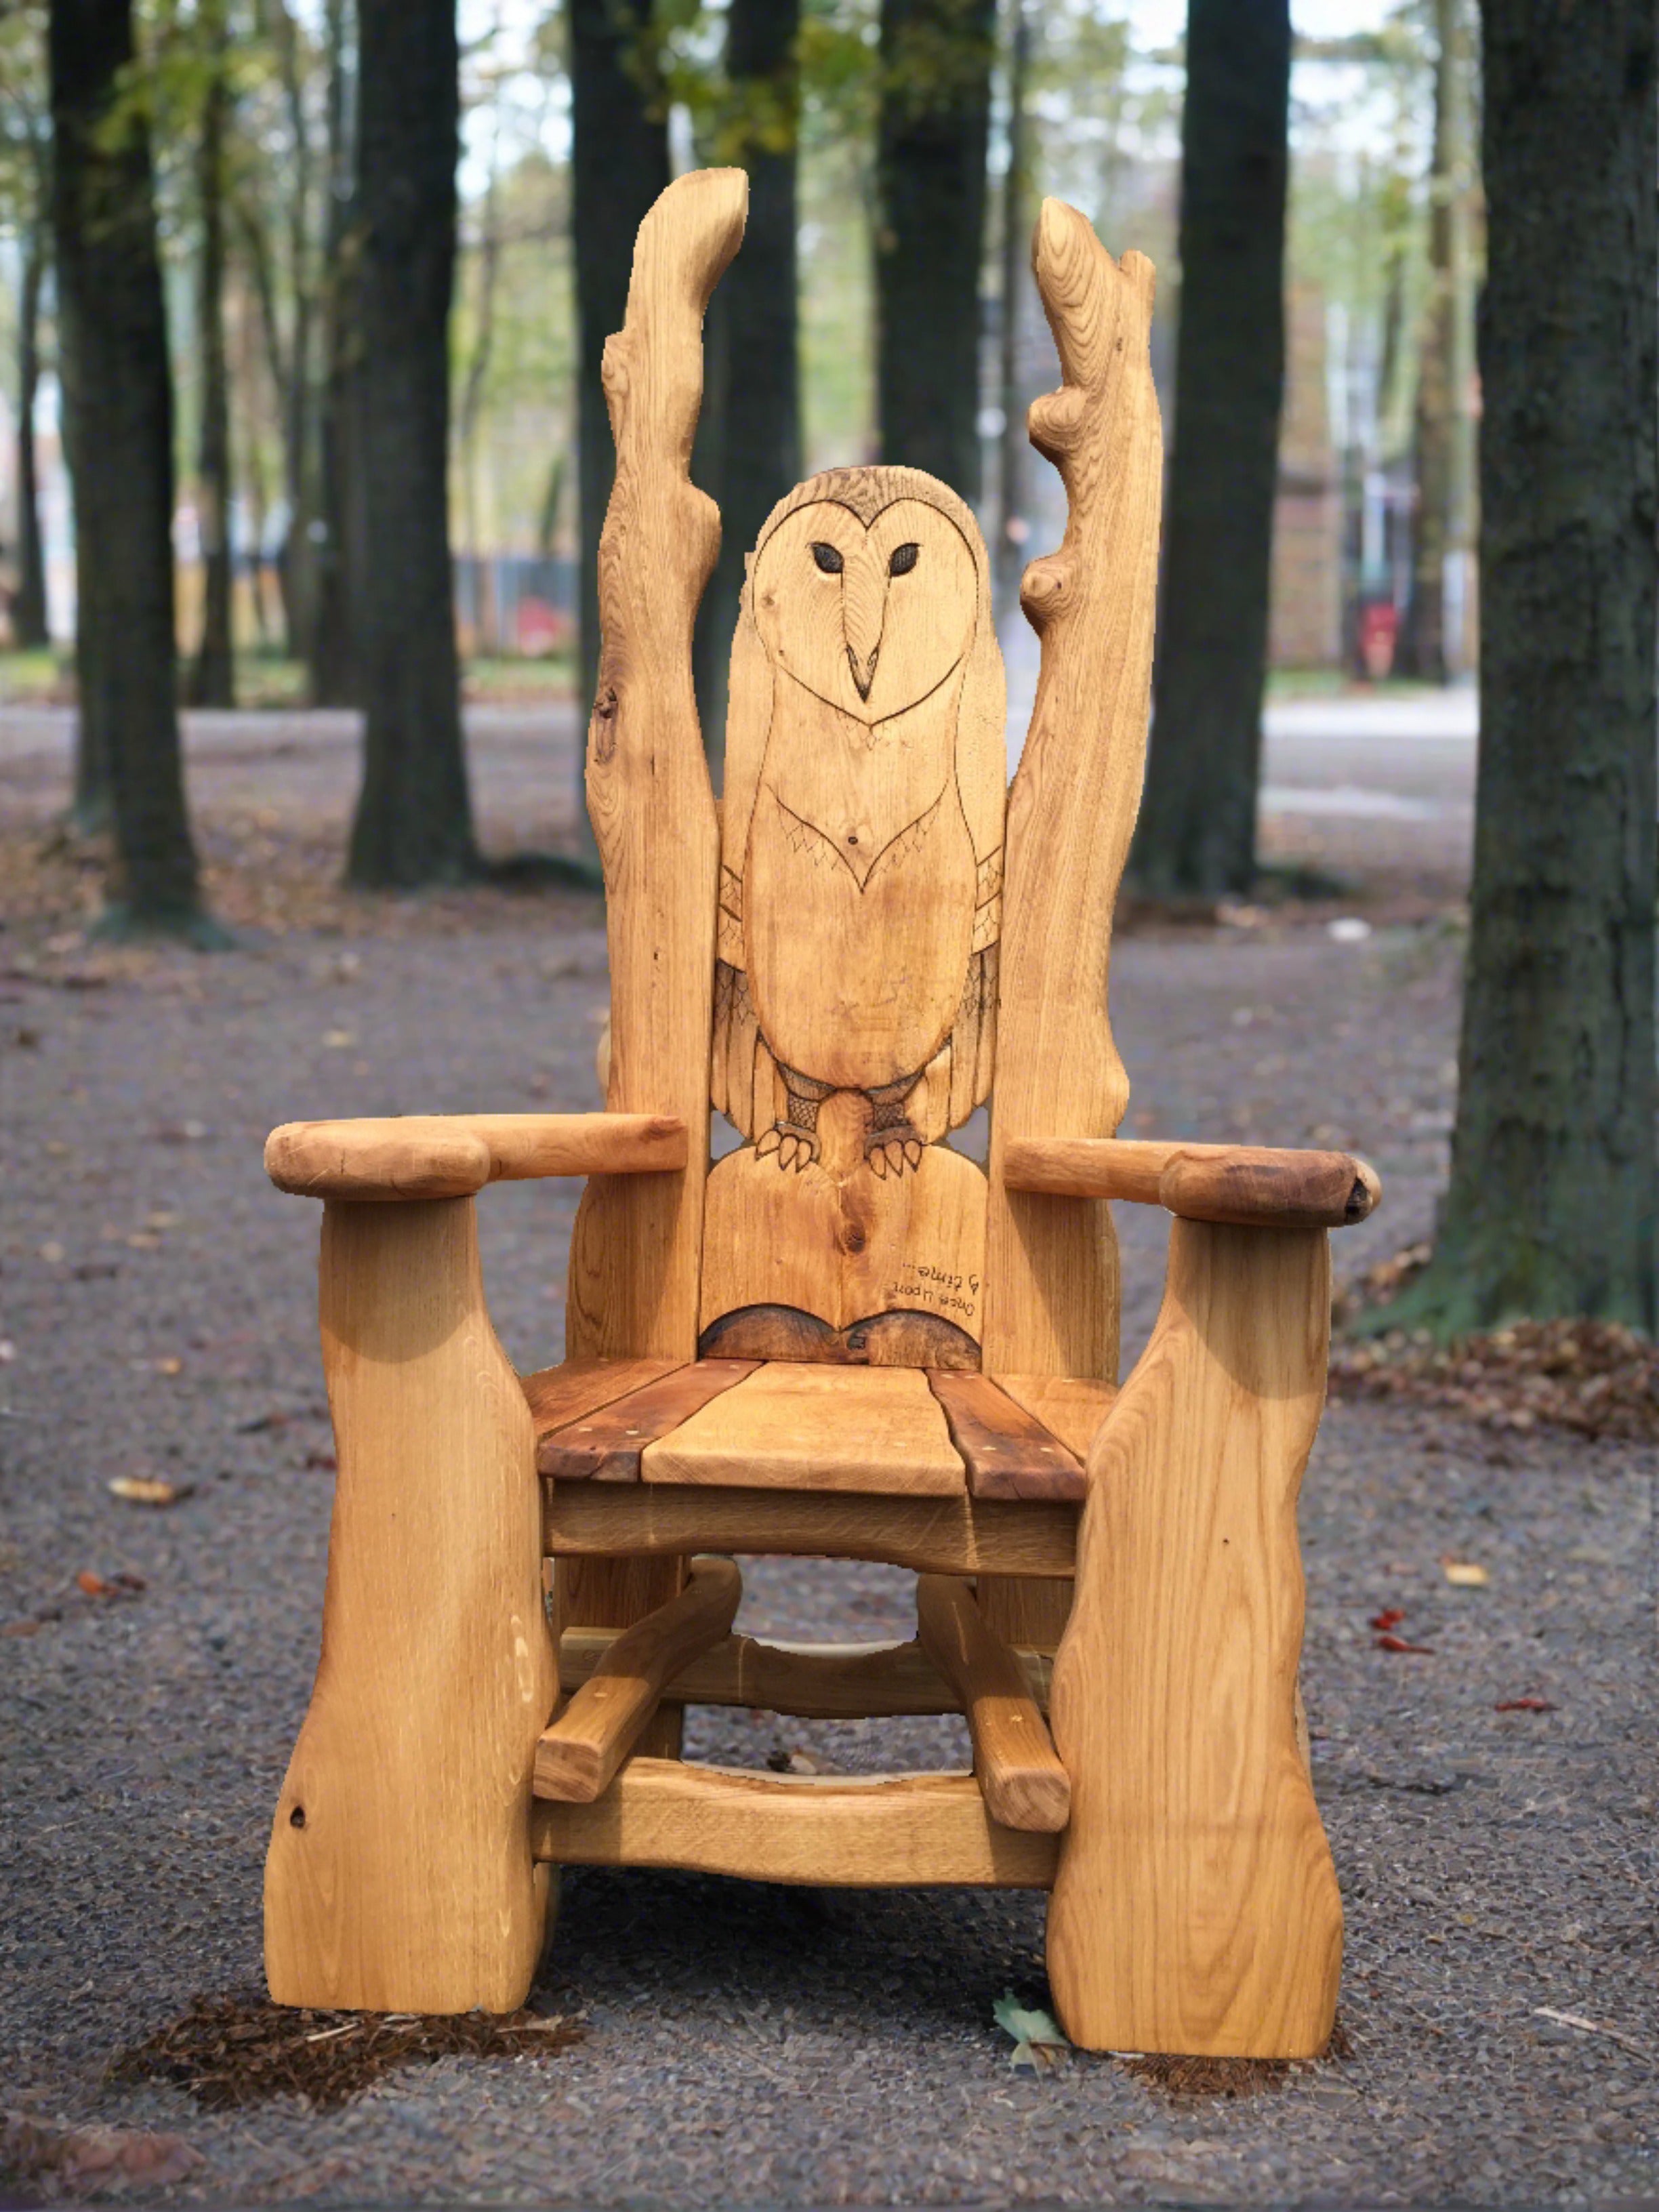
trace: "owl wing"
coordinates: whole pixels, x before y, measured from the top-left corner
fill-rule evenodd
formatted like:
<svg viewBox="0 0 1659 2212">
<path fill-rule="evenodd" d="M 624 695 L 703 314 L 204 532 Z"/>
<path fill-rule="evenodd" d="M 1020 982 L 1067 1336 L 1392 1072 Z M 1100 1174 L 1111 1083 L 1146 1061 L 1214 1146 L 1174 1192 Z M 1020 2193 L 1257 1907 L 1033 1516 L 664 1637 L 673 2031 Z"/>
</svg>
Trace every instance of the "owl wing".
<svg viewBox="0 0 1659 2212">
<path fill-rule="evenodd" d="M 753 556 L 743 590 L 729 672 L 723 793 L 721 802 L 722 848 L 711 1066 L 711 1102 L 745 1137 L 755 1138 L 775 1117 L 779 1079 L 761 1034 L 748 982 L 744 935 L 744 874 L 750 831 L 771 724 L 773 673 L 753 618 L 750 599 Z"/>
</svg>

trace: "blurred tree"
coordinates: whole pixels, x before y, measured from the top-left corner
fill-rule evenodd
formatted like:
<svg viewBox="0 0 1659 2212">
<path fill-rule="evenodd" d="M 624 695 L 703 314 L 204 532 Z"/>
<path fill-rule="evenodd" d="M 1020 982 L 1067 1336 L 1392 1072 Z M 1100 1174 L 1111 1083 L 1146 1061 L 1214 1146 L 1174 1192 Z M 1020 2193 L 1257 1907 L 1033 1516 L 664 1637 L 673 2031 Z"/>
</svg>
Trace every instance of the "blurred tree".
<svg viewBox="0 0 1659 2212">
<path fill-rule="evenodd" d="M 1284 374 L 1283 290 L 1291 32 L 1288 0 L 1188 0 L 1179 260 L 1181 271 L 1173 456 L 1170 474 L 1152 731 L 1133 872 L 1141 890 L 1154 897 L 1208 900 L 1249 894 L 1256 877 L 1255 826 L 1279 416 Z"/>
<path fill-rule="evenodd" d="M 927 470 L 973 502 L 980 492 L 979 393 L 980 299 L 987 190 L 986 166 L 995 28 L 995 0 L 882 0 L 880 23 L 881 86 L 878 143 L 876 269 L 878 404 L 882 459 Z"/>
<path fill-rule="evenodd" d="M 595 590 L 599 543 L 614 471 L 614 453 L 600 375 L 604 343 L 623 324 L 635 239 L 640 222 L 670 180 L 666 112 L 648 0 L 568 0 L 568 64 L 572 112 L 572 225 L 579 336 L 578 398 L 579 566 L 580 603 L 580 704 L 585 716 L 592 703 L 599 658 L 599 629 Z M 585 806 L 578 807 L 583 839 L 590 838 Z"/>
<path fill-rule="evenodd" d="M 12 639 L 20 648 L 40 648 L 49 644 L 34 418 L 42 363 L 40 340 L 43 301 L 49 270 L 50 118 L 44 69 L 45 14 L 38 5 L 20 5 L 0 19 L 0 199 L 17 244 L 19 271 L 17 305 L 17 407 L 15 493 L 16 582 L 10 611 Z"/>
<path fill-rule="evenodd" d="M 1473 462 L 1471 371 L 1468 342 L 1473 283 L 1469 238 L 1470 10 L 1474 0 L 1434 0 L 1434 129 L 1428 222 L 1430 288 L 1423 319 L 1413 427 L 1413 578 L 1396 661 L 1401 672 L 1442 684 L 1461 662 L 1461 640 L 1447 639 L 1449 588 L 1468 550 Z"/>
<path fill-rule="evenodd" d="M 52 210 L 64 398 L 74 466 L 78 597 L 77 667 L 84 754 L 108 776 L 117 854 L 109 905 L 100 927 L 110 933 L 164 933 L 215 941 L 201 911 L 197 864 L 185 808 L 175 698 L 173 416 L 161 277 L 157 255 L 149 138 L 142 112 L 120 102 L 121 80 L 133 61 L 132 0 L 52 0 L 48 37 L 53 138 Z"/>
<path fill-rule="evenodd" d="M 312 593 L 306 641 L 311 696 L 317 704 L 350 704 L 358 699 L 354 649 L 354 582 L 362 563 L 362 513 L 351 465 L 353 370 L 360 353 L 356 316 L 362 237 L 352 186 L 357 161 L 356 88 L 347 0 L 325 0 L 324 14 L 326 203 L 321 278 L 321 373 L 316 397 L 316 488 L 300 509 L 311 550 Z"/>
<path fill-rule="evenodd" d="M 1002 190 L 1000 299 L 1000 405 L 1001 415 L 997 526 L 992 550 L 993 578 L 999 607 L 1014 604 L 1024 562 L 1023 549 L 1027 532 L 1023 489 L 1029 444 L 1021 382 L 1021 304 L 1024 291 L 1024 271 L 1029 255 L 1030 156 L 1027 104 L 1030 66 L 1031 27 L 1025 0 L 1011 0 L 1007 71 L 1006 154 Z"/>
<path fill-rule="evenodd" d="M 1556 0 L 1483 0 L 1482 151 L 1489 272 L 1480 309 L 1481 712 L 1474 883 L 1451 1177 L 1431 1267 L 1386 1314 L 1386 1325 L 1428 1326 L 1444 1336 L 1516 1316 L 1606 1316 L 1650 1331 L 1655 1322 L 1655 621 L 1659 613 L 1655 392 L 1658 374 L 1655 8 L 1646 0 L 1564 9 Z"/>
<path fill-rule="evenodd" d="M 355 460 L 361 471 L 363 556 L 353 576 L 357 672 L 365 719 L 364 769 L 349 848 L 349 880 L 368 887 L 411 886 L 464 878 L 478 867 L 463 748 L 447 515 L 449 399 L 448 327 L 455 251 L 459 95 L 455 0 L 358 0 L 360 85 L 355 192 L 362 245 L 356 290 L 362 354 L 355 372 Z"/>
<path fill-rule="evenodd" d="M 696 475 L 722 510 L 720 553 L 700 611 L 696 639 L 697 691 L 704 740 L 717 786 L 723 760 L 727 672 L 747 556 L 772 507 L 801 477 L 797 294 L 797 148 L 799 117 L 799 0 L 730 0 L 726 18 L 724 93 L 708 148 L 712 162 L 744 166 L 750 179 L 744 246 L 716 289 L 708 317 L 706 386 Z"/>
<path fill-rule="evenodd" d="M 228 23 L 225 0 L 198 0 L 195 25 L 200 65 L 196 169 L 199 228 L 196 327 L 201 372 L 196 499 L 204 585 L 203 618 L 198 649 L 185 681 L 191 704 L 229 708 L 234 702 L 229 396 L 224 311 L 228 134 L 231 126 Z"/>
</svg>

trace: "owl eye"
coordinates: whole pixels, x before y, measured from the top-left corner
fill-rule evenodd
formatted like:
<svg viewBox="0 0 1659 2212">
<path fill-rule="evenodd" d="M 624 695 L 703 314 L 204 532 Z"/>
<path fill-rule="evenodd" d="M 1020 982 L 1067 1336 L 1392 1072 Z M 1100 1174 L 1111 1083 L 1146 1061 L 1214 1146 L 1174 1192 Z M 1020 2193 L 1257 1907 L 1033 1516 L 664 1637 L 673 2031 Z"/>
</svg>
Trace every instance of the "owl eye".
<svg viewBox="0 0 1659 2212">
<path fill-rule="evenodd" d="M 910 542 L 901 544 L 894 550 L 890 560 L 890 574 L 896 575 L 908 574 L 917 566 L 920 549 L 916 543 Z"/>
<path fill-rule="evenodd" d="M 843 557 L 837 549 L 826 542 L 817 541 L 811 544 L 811 549 L 817 568 L 825 574 L 838 574 L 843 570 Z"/>
</svg>

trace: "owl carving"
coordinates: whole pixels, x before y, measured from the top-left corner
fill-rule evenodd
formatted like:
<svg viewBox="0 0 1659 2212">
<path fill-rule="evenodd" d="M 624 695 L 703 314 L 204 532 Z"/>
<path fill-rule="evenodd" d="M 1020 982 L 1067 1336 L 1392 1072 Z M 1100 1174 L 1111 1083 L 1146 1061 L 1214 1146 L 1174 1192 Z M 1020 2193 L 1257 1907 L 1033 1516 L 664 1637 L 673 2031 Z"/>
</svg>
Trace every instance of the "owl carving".
<svg viewBox="0 0 1659 2212">
<path fill-rule="evenodd" d="M 750 562 L 730 686 L 714 1063 L 714 1100 L 781 1171 L 802 1172 L 823 1161 L 822 1109 L 836 1096 L 860 1103 L 854 1156 L 825 1164 L 841 1175 L 864 1167 L 882 1181 L 915 1170 L 927 1145 L 963 1120 L 991 1085 L 1005 781 L 1004 684 L 992 627 L 987 553 L 970 511 L 947 487 L 919 471 L 886 467 L 832 471 L 803 483 L 773 512 Z"/>
</svg>

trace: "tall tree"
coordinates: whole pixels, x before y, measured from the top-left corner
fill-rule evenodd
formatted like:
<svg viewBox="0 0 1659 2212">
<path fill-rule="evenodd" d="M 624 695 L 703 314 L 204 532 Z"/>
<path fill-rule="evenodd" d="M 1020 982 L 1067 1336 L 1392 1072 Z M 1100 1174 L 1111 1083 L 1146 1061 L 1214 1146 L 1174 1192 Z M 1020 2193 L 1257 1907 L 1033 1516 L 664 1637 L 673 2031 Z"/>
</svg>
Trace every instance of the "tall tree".
<svg viewBox="0 0 1659 2212">
<path fill-rule="evenodd" d="M 199 643 L 188 678 L 189 696 L 195 705 L 227 708 L 234 704 L 229 406 L 229 388 L 224 317 L 226 167 L 229 99 L 225 0 L 200 0 L 198 15 L 203 76 L 197 161 L 200 234 L 198 266 L 197 320 L 201 391 L 197 476 L 197 501 L 204 581 L 203 619 Z"/>
<path fill-rule="evenodd" d="M 478 866 L 463 747 L 447 517 L 450 316 L 455 252 L 459 94 L 455 0 L 359 0 L 360 76 L 356 195 L 362 246 L 356 287 L 361 358 L 356 371 L 355 458 L 362 474 L 362 562 L 353 579 L 361 701 L 365 714 L 364 772 L 349 842 L 349 879 L 362 885 L 410 887 L 465 877 Z"/>
<path fill-rule="evenodd" d="M 883 460 L 926 469 L 973 501 L 980 492 L 979 399 L 980 289 L 987 192 L 986 168 L 995 25 L 995 0 L 882 0 L 879 41 L 881 82 L 878 143 L 876 272 L 878 408 Z"/>
<path fill-rule="evenodd" d="M 1288 0 L 1188 0 L 1179 253 L 1181 270 L 1174 423 L 1152 731 L 1133 871 L 1140 888 L 1156 897 L 1202 899 L 1248 894 L 1254 884 L 1261 703 L 1267 659 L 1272 539 L 1285 349 L 1283 296 L 1291 32 Z"/>
<path fill-rule="evenodd" d="M 173 418 L 161 276 L 157 256 L 150 150 L 143 115 L 118 93 L 133 57 L 132 0 L 52 0 L 48 38 L 53 131 L 52 210 L 63 374 L 74 465 L 79 610 L 77 649 L 81 713 L 108 769 L 117 855 L 106 929 L 208 937 L 185 799 L 175 697 Z"/>
<path fill-rule="evenodd" d="M 1656 514 L 1659 244 L 1656 233 L 1656 14 L 1651 0 L 1563 6 L 1559 0 L 1483 0 L 1482 161 L 1487 216 L 1487 279 L 1480 310 L 1481 709 L 1474 884 L 1451 1176 L 1431 1266 L 1393 1312 L 1448 1334 L 1518 1316 L 1604 1315 L 1651 1330 L 1655 1319 L 1655 909 Z"/>
<path fill-rule="evenodd" d="M 649 0 L 568 0 L 568 64 L 572 106 L 572 222 L 579 335 L 578 401 L 581 704 L 585 713 L 593 697 L 599 658 L 599 625 L 595 585 L 599 538 L 614 471 L 614 452 L 600 374 L 605 341 L 623 326 L 635 234 L 647 211 L 671 179 L 665 103 L 656 70 Z"/>
<path fill-rule="evenodd" d="M 723 748 L 727 673 L 745 565 L 771 507 L 798 482 L 801 471 L 797 300 L 797 143 L 799 109 L 799 0 L 731 0 L 726 20 L 726 70 L 730 114 L 714 148 L 719 159 L 744 166 L 750 180 L 744 244 L 710 301 L 706 350 L 708 369 L 703 414 L 710 435 L 699 435 L 699 478 L 722 509 L 720 556 L 700 610 L 696 639 L 697 690 L 704 740 L 717 781 Z"/>
<path fill-rule="evenodd" d="M 302 503 L 308 538 L 311 595 L 305 637 L 311 697 L 316 704 L 350 704 L 356 698 L 352 585 L 362 560 L 360 506 L 352 495 L 354 370 L 358 356 L 356 295 L 362 235 L 353 203 L 356 114 L 349 52 L 348 0 L 325 0 L 324 13 L 327 184 L 321 324 L 321 373 L 317 395 L 315 497 Z"/>
<path fill-rule="evenodd" d="M 47 265 L 45 216 L 43 210 L 28 224 L 22 240 L 22 262 L 18 307 L 18 411 L 16 441 L 17 586 L 11 611 L 13 641 L 21 648 L 40 648 L 49 644 L 45 566 L 40 512 L 39 480 L 34 415 L 41 370 L 40 347 L 41 300 Z"/>
<path fill-rule="evenodd" d="M 1468 191 L 1469 0 L 1434 0 L 1435 53 L 1434 128 L 1429 216 L 1429 294 L 1424 314 L 1413 425 L 1414 505 L 1412 590 L 1400 643 L 1400 670 L 1429 682 L 1444 683 L 1459 657 L 1446 632 L 1450 564 L 1468 550 L 1464 537 L 1469 523 L 1468 363 L 1460 343 L 1470 293 Z"/>
</svg>

